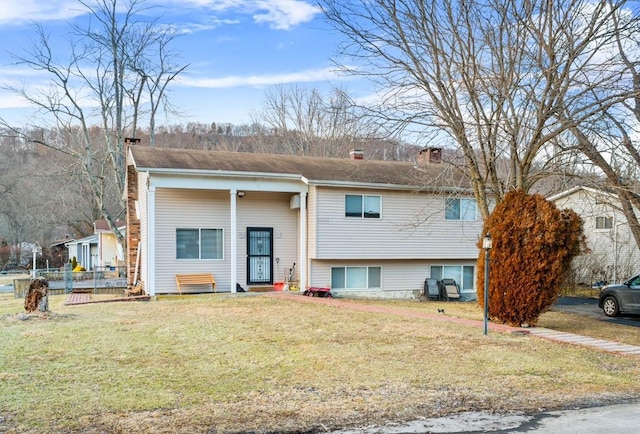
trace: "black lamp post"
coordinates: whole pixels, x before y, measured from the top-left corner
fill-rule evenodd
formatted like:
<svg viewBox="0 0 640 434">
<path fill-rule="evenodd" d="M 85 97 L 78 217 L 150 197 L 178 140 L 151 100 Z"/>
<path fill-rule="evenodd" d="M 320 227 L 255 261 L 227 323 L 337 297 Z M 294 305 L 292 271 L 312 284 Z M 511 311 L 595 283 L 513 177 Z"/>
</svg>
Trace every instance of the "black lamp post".
<svg viewBox="0 0 640 434">
<path fill-rule="evenodd" d="M 485 261 L 484 284 L 484 335 L 487 335 L 488 331 L 488 303 L 489 281 L 489 271 L 490 255 L 490 251 L 492 247 L 492 239 L 489 233 L 487 233 L 483 240 L 483 248 L 485 251 Z"/>
</svg>

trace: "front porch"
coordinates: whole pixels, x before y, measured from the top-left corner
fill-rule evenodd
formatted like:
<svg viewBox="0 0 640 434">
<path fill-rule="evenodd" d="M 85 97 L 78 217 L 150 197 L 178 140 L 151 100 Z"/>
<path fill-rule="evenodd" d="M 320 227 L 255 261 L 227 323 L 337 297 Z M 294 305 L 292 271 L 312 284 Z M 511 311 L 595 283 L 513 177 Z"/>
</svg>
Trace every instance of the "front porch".
<svg viewBox="0 0 640 434">
<path fill-rule="evenodd" d="M 151 176 L 140 194 L 130 192 L 130 200 L 137 201 L 137 215 L 145 221 L 146 233 L 128 233 L 129 239 L 139 238 L 139 246 L 131 242 L 129 248 L 138 250 L 137 254 L 128 254 L 130 269 L 139 269 L 139 280 L 143 281 L 148 295 L 178 293 L 174 275 L 186 273 L 214 273 L 217 291 L 235 293 L 241 288 L 246 291 L 258 292 L 273 291 L 287 279 L 287 270 L 295 268 L 295 281 L 306 281 L 307 265 L 307 210 L 306 205 L 307 185 L 299 179 L 272 179 L 268 180 L 240 179 L 228 180 L 200 178 L 185 182 L 184 178 L 176 179 L 170 176 Z M 185 293 L 205 292 L 201 288 L 194 287 Z M 129 272 L 130 284 L 136 278 Z M 134 224 L 132 228 L 141 227 Z"/>
</svg>

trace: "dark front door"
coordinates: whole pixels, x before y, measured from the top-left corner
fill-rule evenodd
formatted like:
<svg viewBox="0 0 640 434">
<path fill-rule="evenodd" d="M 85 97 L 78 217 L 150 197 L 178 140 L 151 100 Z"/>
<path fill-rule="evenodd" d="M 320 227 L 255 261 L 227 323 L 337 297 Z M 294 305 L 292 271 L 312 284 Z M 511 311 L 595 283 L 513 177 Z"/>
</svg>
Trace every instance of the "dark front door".
<svg viewBox="0 0 640 434">
<path fill-rule="evenodd" d="M 269 285 L 273 284 L 273 246 L 272 242 L 273 228 L 247 228 L 247 285 Z"/>
</svg>

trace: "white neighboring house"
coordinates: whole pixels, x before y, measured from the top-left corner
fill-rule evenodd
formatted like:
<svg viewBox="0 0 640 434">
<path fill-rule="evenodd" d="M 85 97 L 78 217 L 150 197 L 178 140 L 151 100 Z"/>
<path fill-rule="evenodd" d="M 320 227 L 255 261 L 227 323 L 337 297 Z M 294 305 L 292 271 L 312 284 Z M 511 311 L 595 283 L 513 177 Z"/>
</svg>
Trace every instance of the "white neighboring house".
<svg viewBox="0 0 640 434">
<path fill-rule="evenodd" d="M 75 257 L 77 262 L 88 271 L 93 270 L 94 265 L 97 261 L 96 260 L 98 249 L 98 234 L 94 234 L 83 238 L 70 241 L 64 244 L 68 250 L 68 254 L 69 260 Z"/>
<path fill-rule="evenodd" d="M 622 281 L 639 273 L 640 269 L 640 252 L 630 231 L 625 217 L 620 208 L 618 197 L 612 193 L 584 186 L 577 186 L 547 198 L 561 209 L 570 208 L 580 215 L 584 224 L 584 230 L 591 253 L 575 258 L 573 265 L 576 282 L 592 284 L 601 281 L 606 281 L 610 283 Z"/>
<path fill-rule="evenodd" d="M 110 267 L 117 267 L 123 260 L 123 253 L 115 235 L 105 220 L 98 220 L 94 222 L 94 234 L 80 239 L 70 241 L 64 244 L 68 249 L 68 255 L 69 259 L 75 257 L 78 263 L 80 264 L 88 271 L 99 269 L 103 270 Z M 120 230 L 124 233 L 125 227 L 122 222 L 118 222 Z"/>
<path fill-rule="evenodd" d="M 419 163 L 367 160 L 357 151 L 345 159 L 178 149 L 166 149 L 131 146 L 127 159 L 127 235 L 129 284 L 142 282 L 148 294 L 177 293 L 175 277 L 177 273 L 214 273 L 217 291 L 235 292 L 238 284 L 245 289 L 271 285 L 284 280 L 295 262 L 294 280 L 299 281 L 299 287 L 329 287 L 335 295 L 411 298 L 421 293 L 426 278 L 453 278 L 460 286 L 465 299 L 475 299 L 476 262 L 479 251 L 477 246 L 482 224 L 472 193 L 467 184 L 450 165 L 440 163 L 438 148 L 423 150 Z"/>
</svg>

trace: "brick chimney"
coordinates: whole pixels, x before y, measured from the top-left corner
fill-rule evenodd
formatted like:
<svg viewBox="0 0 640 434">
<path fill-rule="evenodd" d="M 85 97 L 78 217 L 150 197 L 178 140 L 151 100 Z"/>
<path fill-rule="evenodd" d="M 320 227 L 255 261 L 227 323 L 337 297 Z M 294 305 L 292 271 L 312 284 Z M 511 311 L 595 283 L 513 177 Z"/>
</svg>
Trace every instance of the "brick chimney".
<svg viewBox="0 0 640 434">
<path fill-rule="evenodd" d="M 125 145 L 135 145 L 139 144 L 141 139 L 140 138 L 126 137 L 124 140 Z"/>
<path fill-rule="evenodd" d="M 421 166 L 428 163 L 437 164 L 442 162 L 442 148 L 423 148 L 419 153 L 417 161 Z"/>
<path fill-rule="evenodd" d="M 364 158 L 364 154 L 363 150 L 357 149 L 355 149 L 350 151 L 350 159 L 355 160 L 363 160 Z"/>
</svg>

